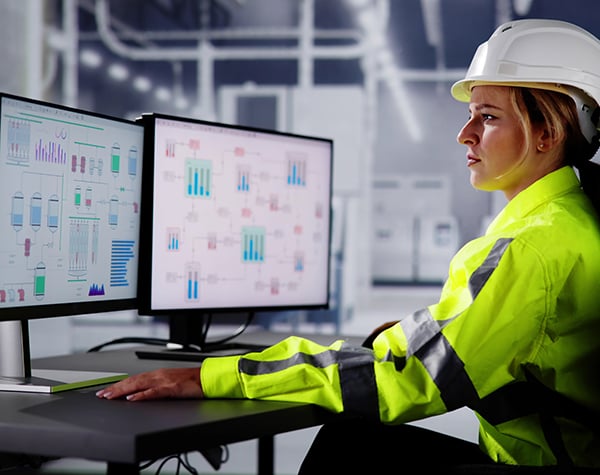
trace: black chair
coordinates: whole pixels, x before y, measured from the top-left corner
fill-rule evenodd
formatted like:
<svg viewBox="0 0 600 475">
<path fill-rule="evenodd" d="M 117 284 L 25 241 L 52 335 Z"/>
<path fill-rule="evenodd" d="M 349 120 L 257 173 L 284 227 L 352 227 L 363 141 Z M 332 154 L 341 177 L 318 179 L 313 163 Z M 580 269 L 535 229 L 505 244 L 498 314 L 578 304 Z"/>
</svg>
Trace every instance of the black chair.
<svg viewBox="0 0 600 475">
<path fill-rule="evenodd" d="M 489 464 L 475 464 L 453 467 L 444 471 L 444 475 L 596 475 L 600 474 L 600 469 L 579 467 L 546 466 L 542 467 L 536 466 L 520 466 Z"/>
</svg>

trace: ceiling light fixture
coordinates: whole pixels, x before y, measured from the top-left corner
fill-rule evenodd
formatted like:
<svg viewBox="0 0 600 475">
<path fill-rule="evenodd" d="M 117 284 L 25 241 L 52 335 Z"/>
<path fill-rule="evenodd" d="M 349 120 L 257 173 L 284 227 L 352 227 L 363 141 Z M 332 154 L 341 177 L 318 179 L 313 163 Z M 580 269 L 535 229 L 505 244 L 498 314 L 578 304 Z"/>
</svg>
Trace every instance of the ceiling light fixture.
<svg viewBox="0 0 600 475">
<path fill-rule="evenodd" d="M 157 87 L 155 91 L 155 96 L 158 100 L 163 101 L 167 101 L 171 99 L 172 95 L 170 90 L 165 87 Z"/>
<path fill-rule="evenodd" d="M 123 81 L 129 77 L 129 72 L 127 68 L 121 64 L 116 63 L 111 65 L 108 69 L 108 75 L 112 78 L 118 81 Z"/>
<path fill-rule="evenodd" d="M 84 65 L 91 68 L 98 68 L 102 63 L 102 59 L 101 55 L 97 52 L 89 49 L 85 49 L 80 51 L 80 62 Z"/>
<path fill-rule="evenodd" d="M 151 82 L 147 77 L 143 76 L 138 76 L 134 79 L 133 83 L 133 87 L 137 90 L 141 92 L 147 92 L 152 88 L 152 84 Z"/>
</svg>

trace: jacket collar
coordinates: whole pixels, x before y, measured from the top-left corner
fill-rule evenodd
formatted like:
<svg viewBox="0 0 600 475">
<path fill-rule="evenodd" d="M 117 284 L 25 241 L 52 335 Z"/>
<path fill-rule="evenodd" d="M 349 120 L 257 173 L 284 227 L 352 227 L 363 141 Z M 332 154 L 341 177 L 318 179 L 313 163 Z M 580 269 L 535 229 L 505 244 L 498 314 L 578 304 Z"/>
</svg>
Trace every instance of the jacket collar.
<svg viewBox="0 0 600 475">
<path fill-rule="evenodd" d="M 566 166 L 552 172 L 538 180 L 515 196 L 504 208 L 490 224 L 486 233 L 501 229 L 516 219 L 526 216 L 538 207 L 564 194 L 580 189 L 580 183 L 572 167 Z"/>
</svg>

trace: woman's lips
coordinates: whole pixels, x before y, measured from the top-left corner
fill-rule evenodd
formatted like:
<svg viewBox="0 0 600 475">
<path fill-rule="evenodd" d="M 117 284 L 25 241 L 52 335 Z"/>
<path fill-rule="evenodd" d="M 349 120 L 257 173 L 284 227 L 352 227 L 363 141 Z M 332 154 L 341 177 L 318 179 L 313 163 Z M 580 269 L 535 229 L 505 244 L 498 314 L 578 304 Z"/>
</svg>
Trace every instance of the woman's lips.
<svg viewBox="0 0 600 475">
<path fill-rule="evenodd" d="M 467 166 L 469 167 L 481 161 L 481 160 L 471 155 L 467 155 Z"/>
</svg>

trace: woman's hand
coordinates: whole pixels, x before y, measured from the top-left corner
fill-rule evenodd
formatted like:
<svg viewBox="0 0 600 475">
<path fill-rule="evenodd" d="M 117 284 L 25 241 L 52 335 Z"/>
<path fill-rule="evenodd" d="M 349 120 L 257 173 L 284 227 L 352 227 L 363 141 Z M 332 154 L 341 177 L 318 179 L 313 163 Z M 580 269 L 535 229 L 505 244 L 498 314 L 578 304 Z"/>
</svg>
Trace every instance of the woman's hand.
<svg viewBox="0 0 600 475">
<path fill-rule="evenodd" d="M 109 386 L 97 392 L 95 396 L 105 399 L 116 399 L 125 397 L 128 401 L 136 401 L 171 398 L 178 399 L 184 399 L 203 398 L 203 393 L 200 381 L 200 368 L 178 368 L 160 369 L 135 375 Z"/>
</svg>

